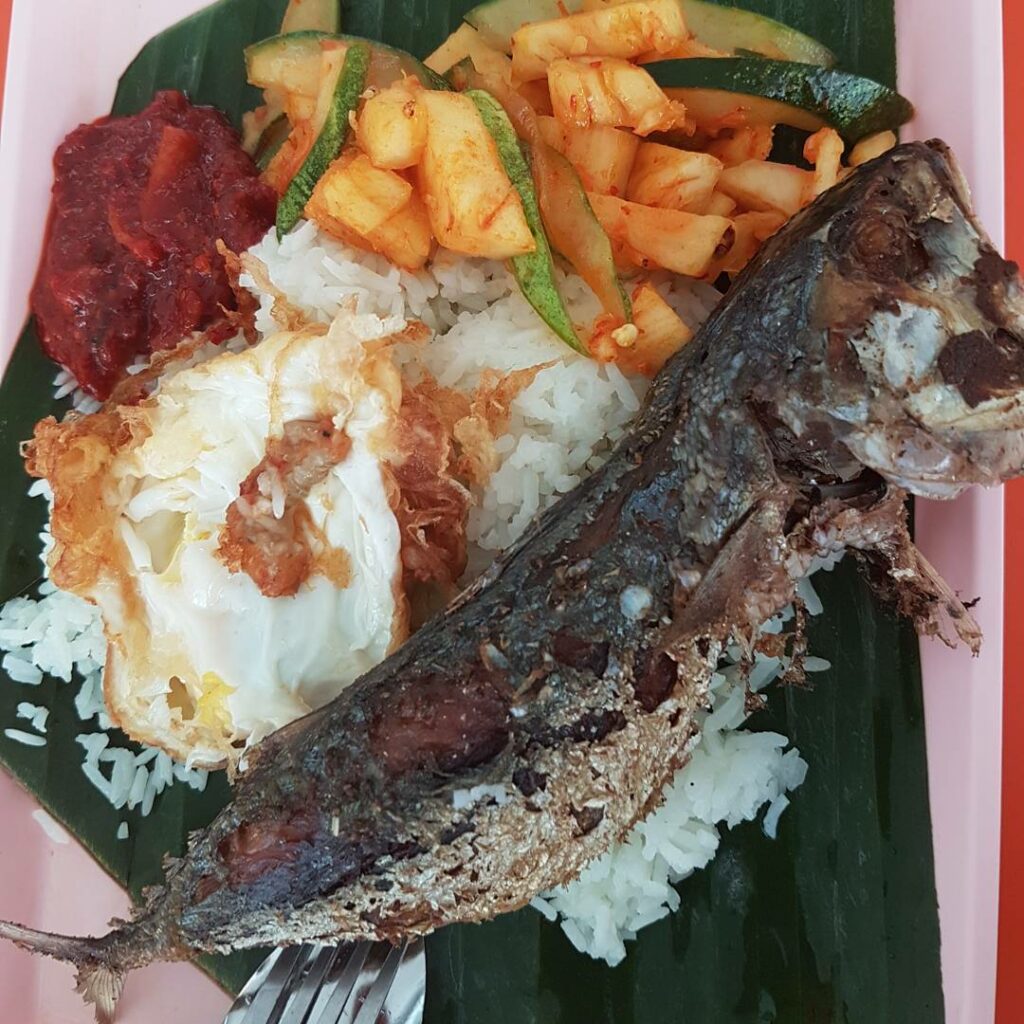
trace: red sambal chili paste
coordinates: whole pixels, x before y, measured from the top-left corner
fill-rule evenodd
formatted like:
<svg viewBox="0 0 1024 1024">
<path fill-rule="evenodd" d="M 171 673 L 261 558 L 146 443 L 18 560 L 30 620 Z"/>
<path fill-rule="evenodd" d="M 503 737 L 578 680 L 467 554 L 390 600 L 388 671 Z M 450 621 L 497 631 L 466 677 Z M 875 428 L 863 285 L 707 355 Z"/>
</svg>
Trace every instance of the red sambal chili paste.
<svg viewBox="0 0 1024 1024">
<path fill-rule="evenodd" d="M 241 148 L 237 134 L 218 110 L 193 106 L 180 92 L 164 91 L 136 116 L 104 118 L 73 130 L 57 149 L 50 224 L 31 302 L 43 348 L 50 357 L 71 371 L 85 390 L 103 400 L 137 356 L 173 347 L 189 334 L 212 324 L 237 306 L 223 259 L 215 247 L 219 238 L 236 253 L 257 242 L 274 220 L 277 196 L 259 177 L 255 164 Z"/>
</svg>

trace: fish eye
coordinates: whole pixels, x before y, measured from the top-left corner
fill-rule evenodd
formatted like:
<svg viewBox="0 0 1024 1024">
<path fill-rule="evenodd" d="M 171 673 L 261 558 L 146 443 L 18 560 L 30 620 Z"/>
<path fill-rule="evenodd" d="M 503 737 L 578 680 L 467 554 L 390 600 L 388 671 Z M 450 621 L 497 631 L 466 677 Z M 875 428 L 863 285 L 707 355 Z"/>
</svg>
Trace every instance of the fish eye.
<svg viewBox="0 0 1024 1024">
<path fill-rule="evenodd" d="M 829 243 L 835 252 L 845 272 L 865 275 L 879 282 L 911 281 L 929 268 L 929 258 L 926 248 L 890 189 L 880 188 L 866 198 L 865 202 L 840 217 L 829 232 Z"/>
</svg>

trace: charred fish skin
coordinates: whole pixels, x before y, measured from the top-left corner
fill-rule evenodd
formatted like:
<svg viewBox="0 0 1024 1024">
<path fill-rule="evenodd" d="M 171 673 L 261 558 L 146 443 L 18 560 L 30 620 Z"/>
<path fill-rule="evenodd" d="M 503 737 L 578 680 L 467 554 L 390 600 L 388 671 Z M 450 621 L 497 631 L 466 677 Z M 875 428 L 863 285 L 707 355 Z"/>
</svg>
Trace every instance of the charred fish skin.
<svg viewBox="0 0 1024 1024">
<path fill-rule="evenodd" d="M 131 966 L 213 950 L 332 937 L 395 937 L 496 915 L 573 876 L 655 804 L 667 779 L 687 758 L 700 705 L 723 642 L 750 645 L 759 624 L 793 599 L 794 585 L 815 556 L 851 547 L 875 563 L 892 594 L 925 632 L 939 632 L 945 616 L 972 646 L 978 629 L 908 540 L 904 491 L 946 498 L 971 483 L 994 483 L 1023 471 L 1024 311 L 1016 269 L 996 255 L 974 220 L 962 182 L 944 146 L 933 143 L 904 145 L 857 170 L 769 241 L 698 335 L 660 373 L 635 424 L 605 466 L 545 515 L 455 604 L 329 705 L 264 741 L 229 805 L 169 871 L 166 886 L 130 924 L 99 940 L 68 940 L 5 925 L 0 932 L 29 947 L 77 962 L 86 992 L 101 1002 Z M 455 796 L 476 786 L 497 787 L 468 808 Z"/>
</svg>

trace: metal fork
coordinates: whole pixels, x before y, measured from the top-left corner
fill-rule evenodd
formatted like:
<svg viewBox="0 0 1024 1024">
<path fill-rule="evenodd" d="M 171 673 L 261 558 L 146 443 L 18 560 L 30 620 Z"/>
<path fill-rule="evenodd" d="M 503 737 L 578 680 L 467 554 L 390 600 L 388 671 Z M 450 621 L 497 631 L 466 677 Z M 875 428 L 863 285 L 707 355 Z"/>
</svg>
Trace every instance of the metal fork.
<svg viewBox="0 0 1024 1024">
<path fill-rule="evenodd" d="M 223 1024 L 386 1024 L 421 1024 L 425 989 L 425 960 L 422 939 L 396 947 L 383 943 L 362 943 L 337 947 L 306 945 L 274 950 L 251 977 L 224 1019 Z"/>
</svg>

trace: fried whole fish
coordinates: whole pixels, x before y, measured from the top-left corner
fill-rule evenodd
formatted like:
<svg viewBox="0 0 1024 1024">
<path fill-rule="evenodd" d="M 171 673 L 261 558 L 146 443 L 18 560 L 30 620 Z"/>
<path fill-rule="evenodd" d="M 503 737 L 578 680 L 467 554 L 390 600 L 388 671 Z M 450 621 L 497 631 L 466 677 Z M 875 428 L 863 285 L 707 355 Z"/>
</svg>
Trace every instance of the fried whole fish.
<svg viewBox="0 0 1024 1024">
<path fill-rule="evenodd" d="M 168 869 L 166 883 L 132 919 L 101 938 L 65 938 L 3 923 L 0 936 L 79 966 L 79 988 L 108 1020 L 128 970 L 148 963 L 256 945 L 359 938 L 390 939 L 498 915 L 571 878 L 657 804 L 663 786 L 687 759 L 710 676 L 727 641 L 751 648 L 761 623 L 794 599 L 794 586 L 814 557 L 852 548 L 881 588 L 925 632 L 979 644 L 976 623 L 910 542 L 905 518 L 905 492 L 948 499 L 970 484 L 996 484 L 1024 469 L 1024 301 L 1015 266 L 1000 259 L 972 215 L 965 187 L 945 146 L 935 143 L 903 145 L 853 173 L 771 239 L 696 337 L 660 373 L 637 420 L 606 465 L 546 514 L 445 612 L 330 704 L 265 740 L 237 785 L 233 801 Z M 500 787 L 467 808 L 457 809 L 453 794 L 477 786 Z"/>
</svg>

